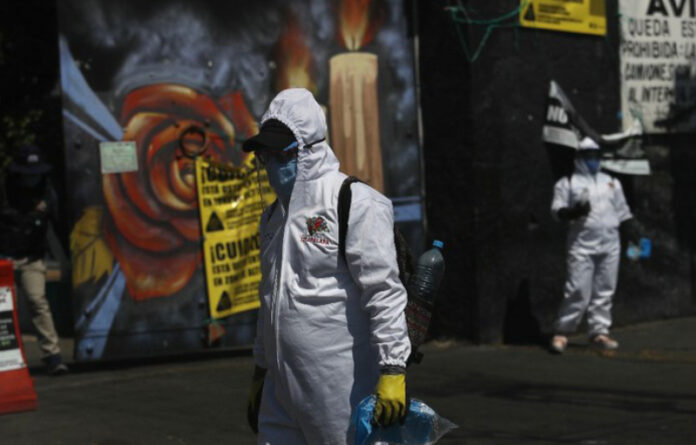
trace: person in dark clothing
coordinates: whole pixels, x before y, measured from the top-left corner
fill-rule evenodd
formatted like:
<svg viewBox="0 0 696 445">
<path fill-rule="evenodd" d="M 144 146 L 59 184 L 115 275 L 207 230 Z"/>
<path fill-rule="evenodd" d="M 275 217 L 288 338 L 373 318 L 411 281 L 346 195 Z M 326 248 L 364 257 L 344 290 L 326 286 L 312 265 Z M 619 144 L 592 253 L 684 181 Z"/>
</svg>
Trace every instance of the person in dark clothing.
<svg viewBox="0 0 696 445">
<path fill-rule="evenodd" d="M 47 250 L 47 233 L 49 218 L 55 221 L 57 213 L 56 197 L 48 177 L 51 166 L 44 161 L 42 152 L 37 146 L 27 145 L 20 148 L 10 164 L 6 173 L 4 194 L 0 211 L 0 257 L 8 259 L 14 263 L 16 280 L 21 291 L 27 296 L 32 314 L 32 321 L 38 334 L 40 349 L 49 374 L 58 375 L 66 373 L 68 369 L 61 359 L 58 339 L 46 294 L 46 265 L 44 260 Z"/>
</svg>

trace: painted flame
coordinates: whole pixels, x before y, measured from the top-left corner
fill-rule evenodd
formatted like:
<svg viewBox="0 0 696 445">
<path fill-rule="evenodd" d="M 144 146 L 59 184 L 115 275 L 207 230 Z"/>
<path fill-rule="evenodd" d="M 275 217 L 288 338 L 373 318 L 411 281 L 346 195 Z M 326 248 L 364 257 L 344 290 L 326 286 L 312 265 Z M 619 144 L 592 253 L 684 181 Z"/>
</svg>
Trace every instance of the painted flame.
<svg viewBox="0 0 696 445">
<path fill-rule="evenodd" d="M 292 87 L 302 87 L 316 93 L 316 86 L 312 74 L 313 66 L 311 53 L 302 33 L 294 18 L 289 18 L 285 32 L 280 36 L 275 49 L 275 57 L 277 68 L 275 79 L 275 86 L 277 92 Z"/>
<path fill-rule="evenodd" d="M 346 48 L 351 51 L 355 51 L 371 41 L 378 25 L 378 21 L 373 17 L 375 10 L 372 4 L 372 0 L 341 0 L 339 12 L 339 39 Z"/>
</svg>

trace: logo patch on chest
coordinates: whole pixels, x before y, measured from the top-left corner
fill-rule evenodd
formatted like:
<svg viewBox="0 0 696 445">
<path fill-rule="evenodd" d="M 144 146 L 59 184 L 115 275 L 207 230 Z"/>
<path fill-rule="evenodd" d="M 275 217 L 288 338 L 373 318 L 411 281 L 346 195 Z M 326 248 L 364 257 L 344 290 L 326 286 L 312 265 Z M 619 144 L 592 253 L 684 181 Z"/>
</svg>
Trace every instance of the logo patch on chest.
<svg viewBox="0 0 696 445">
<path fill-rule="evenodd" d="M 329 240 L 324 234 L 329 231 L 326 221 L 322 216 L 318 216 L 314 217 L 306 218 L 306 226 L 308 234 L 302 235 L 301 241 L 306 243 L 321 244 L 329 244 Z"/>
</svg>

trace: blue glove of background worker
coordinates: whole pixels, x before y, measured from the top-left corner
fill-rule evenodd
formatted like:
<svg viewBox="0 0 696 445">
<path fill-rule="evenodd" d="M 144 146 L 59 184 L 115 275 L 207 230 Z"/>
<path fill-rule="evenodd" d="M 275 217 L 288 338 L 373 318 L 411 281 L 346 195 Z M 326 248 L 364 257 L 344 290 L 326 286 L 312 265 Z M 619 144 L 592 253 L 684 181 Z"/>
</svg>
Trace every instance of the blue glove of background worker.
<svg viewBox="0 0 696 445">
<path fill-rule="evenodd" d="M 247 406 L 247 414 L 248 422 L 253 432 L 257 434 L 258 432 L 258 422 L 261 399 L 266 371 L 267 370 L 256 366 L 252 380 Z"/>
<path fill-rule="evenodd" d="M 376 403 L 374 413 L 374 419 L 377 424 L 383 427 L 389 426 L 397 422 L 401 422 L 405 418 L 407 410 L 406 401 L 405 378 L 405 369 L 400 367 L 389 367 L 383 370 L 375 389 Z"/>
</svg>

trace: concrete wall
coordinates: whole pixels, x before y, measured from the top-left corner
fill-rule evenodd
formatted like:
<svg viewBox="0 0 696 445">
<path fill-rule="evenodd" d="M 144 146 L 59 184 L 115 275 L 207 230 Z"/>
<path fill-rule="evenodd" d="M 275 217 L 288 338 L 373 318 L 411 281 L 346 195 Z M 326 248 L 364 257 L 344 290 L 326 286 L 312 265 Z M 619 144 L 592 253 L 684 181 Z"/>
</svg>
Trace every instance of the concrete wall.
<svg viewBox="0 0 696 445">
<path fill-rule="evenodd" d="M 417 1 L 424 135 L 424 148 L 429 236 L 445 240 L 448 267 L 432 335 L 460 335 L 478 342 L 514 342 L 537 341 L 542 333 L 549 333 L 561 298 L 565 272 L 565 226 L 552 220 L 549 209 L 554 179 L 550 162 L 560 154 L 547 151 L 540 139 L 549 80 L 556 79 L 588 123 L 603 134 L 620 131 L 620 106 L 617 1 L 607 1 L 608 35 L 604 37 L 526 29 L 502 28 L 493 31 L 478 60 L 468 63 L 457 38 L 456 30 L 441 2 Z M 621 177 L 629 203 L 655 245 L 652 259 L 639 263 L 622 262 L 614 312 L 616 325 L 693 313 L 691 260 L 695 186 L 690 174 L 696 163 L 687 137 L 646 137 L 646 145 L 654 173 L 649 177 Z M 483 2 L 465 2 L 483 18 L 497 17 L 514 9 L 520 1 L 500 0 Z M 478 46 L 486 29 L 481 25 L 462 29 L 470 49 Z"/>
</svg>

